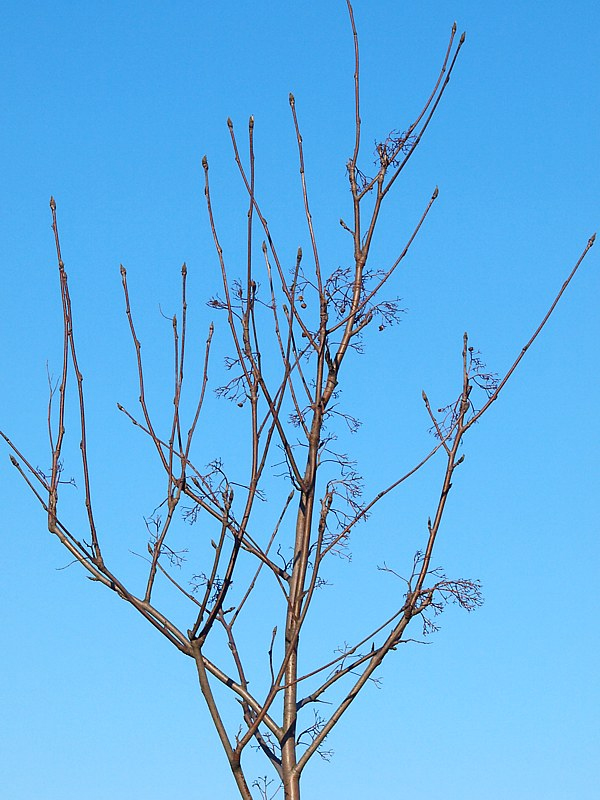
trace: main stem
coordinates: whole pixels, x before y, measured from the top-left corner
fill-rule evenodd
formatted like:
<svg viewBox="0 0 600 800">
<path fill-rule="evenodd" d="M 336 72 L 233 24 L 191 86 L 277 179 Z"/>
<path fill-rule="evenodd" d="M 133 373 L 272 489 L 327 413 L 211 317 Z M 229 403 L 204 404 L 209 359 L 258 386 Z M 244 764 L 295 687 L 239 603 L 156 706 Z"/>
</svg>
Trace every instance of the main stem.
<svg viewBox="0 0 600 800">
<path fill-rule="evenodd" d="M 285 672 L 285 682 L 283 716 L 282 767 L 285 800 L 300 800 L 300 772 L 297 768 L 297 756 L 296 727 L 298 710 L 297 703 L 298 647 L 305 585 L 308 566 L 315 496 L 318 453 L 323 418 L 319 402 L 317 401 L 308 442 L 308 454 L 304 478 L 300 494 L 296 525 L 294 560 L 290 585 L 290 594 L 286 619 L 285 642 L 287 661 Z"/>
</svg>

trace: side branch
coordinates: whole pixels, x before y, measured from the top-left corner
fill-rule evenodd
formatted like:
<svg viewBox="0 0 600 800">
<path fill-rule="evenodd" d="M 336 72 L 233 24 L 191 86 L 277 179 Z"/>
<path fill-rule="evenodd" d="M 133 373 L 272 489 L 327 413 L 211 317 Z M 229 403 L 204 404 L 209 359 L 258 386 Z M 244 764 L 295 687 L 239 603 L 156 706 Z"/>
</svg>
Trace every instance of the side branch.
<svg viewBox="0 0 600 800">
<path fill-rule="evenodd" d="M 584 249 L 566 280 L 559 291 L 544 317 L 528 341 L 524 346 L 512 365 L 493 393 L 484 405 L 469 421 L 467 427 L 473 425 L 487 410 L 490 406 L 495 401 L 523 358 L 525 354 L 537 338 L 548 321 L 559 301 L 575 275 L 584 259 L 594 244 L 596 237 L 596 232 L 589 239 Z"/>
</svg>

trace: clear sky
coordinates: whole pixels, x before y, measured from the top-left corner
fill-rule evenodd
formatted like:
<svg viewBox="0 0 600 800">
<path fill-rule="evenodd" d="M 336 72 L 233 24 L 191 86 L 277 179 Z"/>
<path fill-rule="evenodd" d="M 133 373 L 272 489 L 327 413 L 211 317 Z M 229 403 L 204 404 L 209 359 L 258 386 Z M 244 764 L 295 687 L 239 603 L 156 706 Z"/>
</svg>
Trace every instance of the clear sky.
<svg viewBox="0 0 600 800">
<path fill-rule="evenodd" d="M 160 476 L 149 447 L 116 410 L 116 401 L 134 409 L 137 390 L 120 289 L 119 263 L 127 265 L 147 358 L 154 364 L 152 385 L 169 410 L 170 331 L 158 310 L 175 311 L 180 263 L 188 261 L 194 336 L 202 343 L 213 312 L 205 304 L 219 284 L 202 195 L 201 155 L 208 155 L 225 248 L 234 255 L 245 235 L 245 201 L 231 156 L 226 117 L 243 129 L 250 113 L 256 117 L 257 184 L 270 225 L 288 254 L 308 242 L 302 218 L 288 91 L 294 91 L 303 133 L 316 229 L 332 269 L 351 256 L 337 219 L 350 213 L 344 166 L 352 148 L 352 42 L 344 0 L 313 3 L 248 2 L 13 2 L 4 3 L 0 70 L 3 272 L 0 321 L 3 364 L 0 423 L 37 466 L 47 466 L 45 364 L 59 371 L 61 324 L 48 200 L 55 195 L 89 402 L 91 455 L 100 525 L 120 574 L 138 575 L 133 550 L 144 548 L 143 516 L 152 509 Z M 440 797 L 450 800 L 593 800 L 600 781 L 599 600 L 598 431 L 599 255 L 593 250 L 541 338 L 527 355 L 501 399 L 468 437 L 436 559 L 452 576 L 481 579 L 486 603 L 472 614 L 448 608 L 430 645 L 400 648 L 382 667 L 383 687 L 366 690 L 331 737 L 334 760 L 308 768 L 305 797 Z M 366 354 L 354 362 L 343 401 L 365 424 L 350 443 L 372 492 L 402 473 L 431 445 L 420 389 L 444 406 L 455 392 L 464 329 L 494 371 L 503 374 L 526 342 L 599 222 L 600 6 L 590 0 L 511 3 L 475 0 L 407 3 L 355 0 L 361 48 L 365 160 L 369 164 L 371 141 L 410 124 L 431 89 L 454 19 L 468 39 L 439 112 L 384 216 L 377 257 L 394 259 L 437 183 L 440 196 L 394 287 L 407 311 L 400 326 L 368 340 Z M 85 579 L 48 533 L 43 515 L 4 454 L 0 463 L 2 647 L 0 693 L 0 795 L 14 800 L 234 797 L 234 787 L 198 690 L 193 666 L 112 594 Z M 402 571 L 408 552 L 399 545 L 404 532 L 419 536 L 433 508 L 442 464 L 438 463 L 387 505 L 354 539 L 352 564 L 335 564 L 332 592 L 352 590 L 338 605 L 341 643 L 349 617 L 364 625 L 383 577 L 374 568 L 385 560 Z M 217 455 L 216 426 L 228 426 L 227 407 L 205 433 Z"/>
</svg>

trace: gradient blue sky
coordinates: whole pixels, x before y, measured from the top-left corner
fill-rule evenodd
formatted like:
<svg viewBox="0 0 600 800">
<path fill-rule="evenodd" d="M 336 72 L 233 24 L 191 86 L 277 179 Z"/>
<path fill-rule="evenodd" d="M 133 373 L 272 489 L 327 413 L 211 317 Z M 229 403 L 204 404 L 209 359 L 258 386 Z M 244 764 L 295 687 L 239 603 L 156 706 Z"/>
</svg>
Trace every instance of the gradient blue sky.
<svg viewBox="0 0 600 800">
<path fill-rule="evenodd" d="M 127 265 L 147 356 L 155 362 L 156 390 L 170 379 L 168 329 L 157 309 L 175 309 L 181 261 L 189 262 L 193 330 L 200 343 L 213 313 L 204 304 L 218 284 L 202 195 L 201 156 L 207 152 L 225 247 L 234 253 L 243 240 L 245 204 L 232 160 L 225 119 L 230 115 L 242 130 L 250 113 L 256 117 L 258 188 L 272 228 L 289 253 L 308 240 L 302 223 L 288 91 L 294 91 L 303 132 L 315 224 L 329 262 L 337 267 L 349 254 L 336 220 L 349 213 L 344 166 L 352 145 L 352 44 L 344 1 L 298 2 L 13 2 L 4 3 L 1 61 L 2 249 L 4 260 L 0 322 L 4 370 L 0 424 L 38 465 L 45 465 L 46 359 L 56 373 L 60 362 L 60 317 L 48 199 L 53 193 L 58 204 L 64 258 L 69 272 L 91 420 L 90 444 L 99 518 L 119 569 L 136 572 L 128 549 L 143 548 L 143 515 L 151 510 L 157 478 L 151 452 L 114 408 L 117 401 L 135 406 L 135 376 L 120 294 L 118 263 Z M 449 800 L 591 800 L 599 795 L 599 615 L 598 420 L 599 257 L 593 250 L 552 320 L 497 404 L 469 436 L 436 559 L 451 575 L 482 579 L 486 603 L 471 615 L 450 607 L 429 647 L 403 648 L 383 666 L 384 688 L 367 690 L 331 737 L 335 760 L 308 769 L 305 797 L 439 797 Z M 468 39 L 438 115 L 383 219 L 377 257 L 394 258 L 436 184 L 441 195 L 395 285 L 408 311 L 400 327 L 369 340 L 344 399 L 366 424 L 351 443 L 372 491 L 404 471 L 431 443 L 419 395 L 424 387 L 437 406 L 453 399 L 464 329 L 494 370 L 505 371 L 543 314 L 599 221 L 600 9 L 596 2 L 505 3 L 456 0 L 403 4 L 382 0 L 355 0 L 361 48 L 365 160 L 375 137 L 406 126 L 420 109 L 437 71 L 453 20 Z M 59 571 L 69 560 L 45 530 L 45 519 L 4 456 L 0 470 L 3 642 L 0 689 L 0 787 L 9 800 L 235 797 L 233 782 L 201 701 L 192 666 L 118 599 L 85 579 L 77 567 Z M 387 505 L 353 543 L 353 564 L 335 566 L 335 590 L 353 587 L 352 596 L 338 603 L 339 619 L 366 618 L 384 558 L 400 568 L 399 529 L 420 533 L 435 503 L 440 463 Z"/>
</svg>

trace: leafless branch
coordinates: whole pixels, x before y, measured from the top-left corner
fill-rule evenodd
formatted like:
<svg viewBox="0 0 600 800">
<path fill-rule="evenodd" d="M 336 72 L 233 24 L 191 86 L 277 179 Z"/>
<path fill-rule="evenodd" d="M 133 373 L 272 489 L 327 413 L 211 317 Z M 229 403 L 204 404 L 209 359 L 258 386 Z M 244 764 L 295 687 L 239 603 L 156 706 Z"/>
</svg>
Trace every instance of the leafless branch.
<svg viewBox="0 0 600 800">
<path fill-rule="evenodd" d="M 245 254 L 239 275 L 234 273 L 216 197 L 212 196 L 207 156 L 202 159 L 206 208 L 219 275 L 219 289 L 207 306 L 224 321 L 226 379 L 214 392 L 242 417 L 242 436 L 236 428 L 235 459 L 204 452 L 203 428 L 209 390 L 209 364 L 219 329 L 211 322 L 195 366 L 195 343 L 188 320 L 188 267 L 181 265 L 181 309 L 170 317 L 173 361 L 166 415 L 149 406 L 146 390 L 147 362 L 142 360 L 125 267 L 120 268 L 126 315 L 133 344 L 140 413 L 117 407 L 149 439 L 163 487 L 145 519 L 149 538 L 143 560 L 147 569 L 140 592 L 112 571 L 105 561 L 93 511 L 83 377 L 76 352 L 72 303 L 60 245 L 55 200 L 50 201 L 62 310 L 62 346 L 59 379 L 48 378 L 47 430 L 52 464 L 42 471 L 0 431 L 9 449 L 9 459 L 47 515 L 49 529 L 88 575 L 128 603 L 196 666 L 200 688 L 241 797 L 250 800 L 254 789 L 264 800 L 283 789 L 284 800 L 300 800 L 300 776 L 312 756 L 331 757 L 326 739 L 368 682 L 381 680 L 377 671 L 387 656 L 415 638 L 406 633 L 420 626 L 424 635 L 437 630 L 439 614 L 452 603 L 470 612 L 483 602 L 479 580 L 448 577 L 434 558 L 458 468 L 464 460 L 465 435 L 491 407 L 544 327 L 596 239 L 592 236 L 540 322 L 501 380 L 464 335 L 450 402 L 436 411 L 421 393 L 436 444 L 398 478 L 365 499 L 362 475 L 345 441 L 360 429 L 360 420 L 344 401 L 343 386 L 358 377 L 353 365 L 363 349 L 369 324 L 385 329 L 400 321 L 403 311 L 396 288 L 398 272 L 439 194 L 436 186 L 399 253 L 377 265 L 372 255 L 388 193 L 419 145 L 443 97 L 465 40 L 454 24 L 434 86 L 414 121 L 405 129 L 397 126 L 375 144 L 375 175 L 361 155 L 360 55 L 353 6 L 346 0 L 354 49 L 352 153 L 346 163 L 351 211 L 339 222 L 352 239 L 336 267 L 329 266 L 312 211 L 309 169 L 294 96 L 289 97 L 297 154 L 305 236 L 310 242 L 307 258 L 296 244 L 289 253 L 274 240 L 257 193 L 254 116 L 249 118 L 247 147 L 242 154 L 232 121 L 227 122 L 243 196 L 247 198 Z M 370 620 L 367 634 L 354 632 L 343 645 L 328 640 L 326 653 L 304 656 L 307 627 L 322 611 L 315 598 L 327 589 L 329 556 L 349 556 L 349 538 L 375 507 L 438 456 L 441 470 L 429 517 L 420 530 L 419 548 L 406 572 L 395 566 L 397 551 L 391 544 L 379 571 L 401 579 L 402 593 L 386 610 L 374 595 L 365 601 Z M 70 392 L 75 396 L 86 516 L 81 535 L 58 496 L 68 481 L 63 474 Z M 274 777 L 246 778 L 246 747 L 262 752 Z M 197 523 L 189 542 L 179 545 L 176 530 Z M 220 435 L 225 442 L 233 435 L 227 421 Z M 188 402 L 190 374 L 197 383 Z M 204 428 L 222 422 L 209 419 Z M 235 712 L 238 726 L 229 727 Z"/>
</svg>

